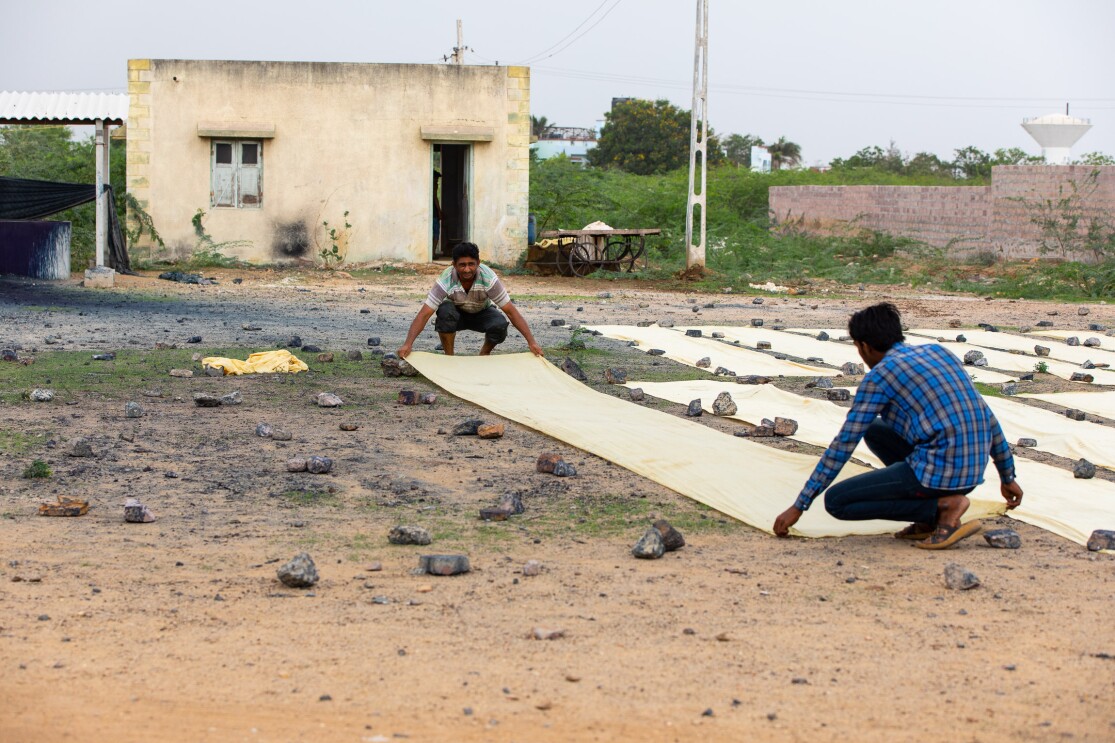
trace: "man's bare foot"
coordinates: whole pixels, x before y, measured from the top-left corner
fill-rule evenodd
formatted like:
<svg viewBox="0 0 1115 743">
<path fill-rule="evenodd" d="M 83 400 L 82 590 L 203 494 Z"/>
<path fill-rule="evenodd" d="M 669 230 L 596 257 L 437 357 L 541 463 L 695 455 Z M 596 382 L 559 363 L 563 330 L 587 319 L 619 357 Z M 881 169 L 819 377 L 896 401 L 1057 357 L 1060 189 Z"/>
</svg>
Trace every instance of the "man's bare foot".
<svg viewBox="0 0 1115 743">
<path fill-rule="evenodd" d="M 943 525 L 952 528 L 959 526 L 961 518 L 968 509 L 970 505 L 969 499 L 963 495 L 956 495 L 938 498 L 938 517 L 937 522 L 939 526 Z"/>
</svg>

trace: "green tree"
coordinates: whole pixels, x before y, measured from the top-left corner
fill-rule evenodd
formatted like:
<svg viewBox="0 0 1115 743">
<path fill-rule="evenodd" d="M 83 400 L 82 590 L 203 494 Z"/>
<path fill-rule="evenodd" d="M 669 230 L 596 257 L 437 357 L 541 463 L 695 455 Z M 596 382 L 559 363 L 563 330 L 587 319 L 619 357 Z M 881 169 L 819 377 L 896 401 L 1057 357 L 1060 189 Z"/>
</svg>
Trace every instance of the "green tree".
<svg viewBox="0 0 1115 743">
<path fill-rule="evenodd" d="M 1075 164 L 1087 165 L 1095 167 L 1115 165 L 1115 158 L 1098 151 L 1096 152 L 1086 153 L 1076 160 Z"/>
<path fill-rule="evenodd" d="M 550 127 L 547 117 L 543 116 L 538 117 L 531 115 L 531 135 L 534 140 L 541 139 Z"/>
<path fill-rule="evenodd" d="M 589 162 L 595 166 L 617 168 L 637 175 L 662 174 L 689 165 L 690 112 L 673 105 L 666 100 L 652 101 L 633 99 L 615 105 L 606 115 L 606 121 L 595 148 L 589 151 Z M 724 153 L 718 139 L 709 126 L 707 148 L 708 166 L 724 162 Z"/>
<path fill-rule="evenodd" d="M 766 146 L 771 156 L 772 170 L 780 170 L 783 166 L 792 167 L 799 165 L 802 158 L 801 146 L 796 143 L 789 141 L 784 137 L 780 137 L 777 141 Z"/>
<path fill-rule="evenodd" d="M 727 161 L 739 167 L 751 168 L 751 148 L 755 146 L 764 147 L 763 138 L 749 134 L 744 135 L 736 134 L 731 134 L 723 140 L 723 147 Z"/>
<path fill-rule="evenodd" d="M 61 126 L 38 125 L 0 127 L 0 174 L 11 177 L 93 185 L 95 181 L 95 147 L 93 135 L 75 140 L 69 127 Z M 71 264 L 74 269 L 83 269 L 95 248 L 95 203 L 90 203 L 53 215 L 50 219 L 72 222 Z M 125 202 L 124 193 L 126 161 L 124 140 L 110 140 L 111 157 L 110 166 L 110 183 L 115 187 L 118 218 L 124 223 Z"/>
<path fill-rule="evenodd" d="M 1031 155 L 1020 148 L 1015 147 L 1011 148 L 1002 148 L 996 149 L 992 157 L 992 165 L 1011 165 L 1040 164 L 1044 162 L 1044 158 L 1040 156 Z"/>
<path fill-rule="evenodd" d="M 953 161 L 953 167 L 957 177 L 968 179 L 990 179 L 993 162 L 991 155 L 973 146 L 969 146 L 954 151 L 955 157 Z"/>
<path fill-rule="evenodd" d="M 943 161 L 936 155 L 928 152 L 919 152 L 906 162 L 901 172 L 904 174 L 915 175 L 938 175 L 949 174 L 951 170 L 951 164 Z"/>
</svg>

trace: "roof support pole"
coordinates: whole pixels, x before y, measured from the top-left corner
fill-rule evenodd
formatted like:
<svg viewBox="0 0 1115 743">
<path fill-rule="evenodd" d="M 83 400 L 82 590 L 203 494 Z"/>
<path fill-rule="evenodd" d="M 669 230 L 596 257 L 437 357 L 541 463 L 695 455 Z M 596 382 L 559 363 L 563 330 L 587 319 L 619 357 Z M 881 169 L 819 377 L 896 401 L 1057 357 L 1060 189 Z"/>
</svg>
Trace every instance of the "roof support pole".
<svg viewBox="0 0 1115 743">
<path fill-rule="evenodd" d="M 99 268 L 105 266 L 104 262 L 107 228 L 106 197 L 103 189 L 108 182 L 108 167 L 107 126 L 103 119 L 96 119 L 95 124 L 95 155 L 96 169 L 95 192 L 96 196 L 95 229 L 95 266 Z"/>
</svg>

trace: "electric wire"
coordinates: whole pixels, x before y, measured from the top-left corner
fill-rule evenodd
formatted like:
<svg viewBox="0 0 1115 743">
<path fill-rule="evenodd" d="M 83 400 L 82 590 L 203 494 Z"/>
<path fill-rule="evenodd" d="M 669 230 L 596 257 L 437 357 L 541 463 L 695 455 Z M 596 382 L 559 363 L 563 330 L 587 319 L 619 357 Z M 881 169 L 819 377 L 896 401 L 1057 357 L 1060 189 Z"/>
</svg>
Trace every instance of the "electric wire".
<svg viewBox="0 0 1115 743">
<path fill-rule="evenodd" d="M 560 53 L 574 44 L 590 32 L 606 18 L 623 0 L 615 0 L 609 8 L 590 26 L 579 36 L 573 36 L 607 4 L 610 0 L 604 0 L 590 15 L 568 34 L 552 46 L 523 60 L 516 64 L 523 65 L 528 65 L 543 59 L 548 59 Z M 559 48 L 554 49 L 571 37 L 575 37 Z"/>
</svg>

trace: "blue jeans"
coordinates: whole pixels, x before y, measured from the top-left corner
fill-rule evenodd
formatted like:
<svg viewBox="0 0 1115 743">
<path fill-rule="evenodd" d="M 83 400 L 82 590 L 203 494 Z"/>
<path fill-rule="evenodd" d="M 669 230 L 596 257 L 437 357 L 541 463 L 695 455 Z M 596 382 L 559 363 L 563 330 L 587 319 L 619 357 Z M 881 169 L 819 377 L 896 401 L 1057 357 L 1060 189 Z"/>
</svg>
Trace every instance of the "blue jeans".
<svg viewBox="0 0 1115 743">
<path fill-rule="evenodd" d="M 824 497 L 825 509 L 836 518 L 843 520 L 862 520 L 879 519 L 922 523 L 932 525 L 937 523 L 937 499 L 944 496 L 965 494 L 973 490 L 944 491 L 927 488 L 922 485 L 905 459 L 913 450 L 912 446 L 880 420 L 875 420 L 865 433 L 864 440 L 870 450 L 883 461 L 886 467 L 846 479 L 828 488 Z"/>
</svg>

